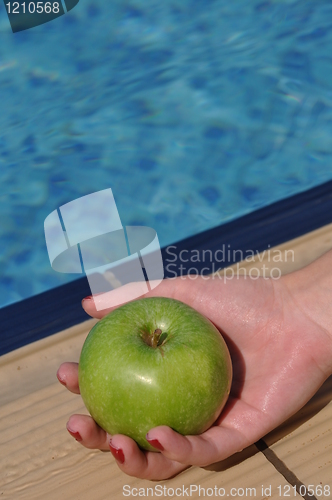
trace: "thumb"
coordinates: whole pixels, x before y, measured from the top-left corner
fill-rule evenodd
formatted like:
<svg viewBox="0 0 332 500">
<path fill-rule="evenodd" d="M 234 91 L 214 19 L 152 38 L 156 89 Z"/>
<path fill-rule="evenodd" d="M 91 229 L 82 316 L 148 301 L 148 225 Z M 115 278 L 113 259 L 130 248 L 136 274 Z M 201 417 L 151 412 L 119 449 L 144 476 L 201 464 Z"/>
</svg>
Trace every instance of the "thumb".
<svg viewBox="0 0 332 500">
<path fill-rule="evenodd" d="M 161 281 L 140 282 L 135 282 L 124 285 L 111 291 L 86 297 L 82 301 L 82 306 L 86 313 L 95 318 L 99 319 L 103 317 L 113 310 L 125 303 L 140 298 L 154 297 L 161 296 L 176 299 L 194 307 L 198 297 L 198 290 L 202 287 L 193 286 L 193 280 L 186 276 L 181 277 L 165 279 Z M 203 280 L 195 275 L 197 282 Z"/>
</svg>

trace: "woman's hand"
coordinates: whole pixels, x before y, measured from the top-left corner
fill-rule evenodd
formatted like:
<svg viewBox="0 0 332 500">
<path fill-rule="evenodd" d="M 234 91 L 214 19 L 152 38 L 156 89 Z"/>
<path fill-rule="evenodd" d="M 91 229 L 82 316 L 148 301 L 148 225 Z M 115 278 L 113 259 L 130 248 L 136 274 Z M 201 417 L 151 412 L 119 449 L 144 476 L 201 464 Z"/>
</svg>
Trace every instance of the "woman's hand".
<svg viewBox="0 0 332 500">
<path fill-rule="evenodd" d="M 191 465 L 204 466 L 220 461 L 254 443 L 298 411 L 314 394 L 332 372 L 332 336 L 324 322 L 317 321 L 316 305 L 319 300 L 318 291 L 310 297 L 305 273 L 299 271 L 278 280 L 258 278 L 254 280 L 247 277 L 236 277 L 225 282 L 222 277 L 190 277 L 165 280 L 146 296 L 165 296 L 185 302 L 210 319 L 219 329 L 227 342 L 233 362 L 233 382 L 230 397 L 216 424 L 200 436 L 182 436 L 165 426 L 159 426 L 149 431 L 149 439 L 159 446 L 161 453 L 141 451 L 133 440 L 123 435 L 108 436 L 89 416 L 72 415 L 67 424 L 68 431 L 86 447 L 112 451 L 122 471 L 130 475 L 146 479 L 162 480 L 173 476 Z M 63 363 L 58 370 L 58 379 L 72 392 L 79 394 L 77 363 Z M 96 310 L 93 299 L 85 299 L 82 303 L 87 314 L 100 319 L 112 309 Z M 98 296 L 96 300 L 105 300 L 107 296 Z M 122 287 L 120 293 L 125 293 L 127 287 Z M 116 290 L 109 293 L 115 294 L 120 292 Z"/>
</svg>

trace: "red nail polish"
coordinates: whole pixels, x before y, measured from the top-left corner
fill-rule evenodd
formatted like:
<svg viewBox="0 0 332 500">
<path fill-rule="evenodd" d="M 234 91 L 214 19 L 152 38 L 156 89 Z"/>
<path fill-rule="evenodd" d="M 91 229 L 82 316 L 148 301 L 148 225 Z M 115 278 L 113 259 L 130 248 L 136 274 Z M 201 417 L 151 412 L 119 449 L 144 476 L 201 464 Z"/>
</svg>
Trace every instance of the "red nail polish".
<svg viewBox="0 0 332 500">
<path fill-rule="evenodd" d="M 65 379 L 60 376 L 58 372 L 56 373 L 58 374 L 56 374 L 59 381 L 62 385 L 66 386 L 67 384 Z"/>
<path fill-rule="evenodd" d="M 77 431 L 75 432 L 68 429 L 67 429 L 71 436 L 75 438 L 78 442 L 81 442 L 82 440 L 82 438 L 79 432 Z"/>
<path fill-rule="evenodd" d="M 113 446 L 111 441 L 110 440 L 109 447 L 110 445 L 110 450 L 115 459 L 122 465 L 124 463 L 125 459 L 123 451 L 121 448 L 117 448 L 114 446 Z"/>
<path fill-rule="evenodd" d="M 147 433 L 146 438 L 150 445 L 154 447 L 155 448 L 160 451 L 164 451 L 164 448 L 162 444 L 156 439 L 150 439 Z"/>
<path fill-rule="evenodd" d="M 82 299 L 82 304 L 83 302 L 84 301 L 90 301 L 94 299 L 94 297 L 101 296 L 99 295 L 103 295 L 106 293 L 104 292 L 99 292 L 97 293 L 93 293 L 95 294 L 86 297 Z"/>
</svg>

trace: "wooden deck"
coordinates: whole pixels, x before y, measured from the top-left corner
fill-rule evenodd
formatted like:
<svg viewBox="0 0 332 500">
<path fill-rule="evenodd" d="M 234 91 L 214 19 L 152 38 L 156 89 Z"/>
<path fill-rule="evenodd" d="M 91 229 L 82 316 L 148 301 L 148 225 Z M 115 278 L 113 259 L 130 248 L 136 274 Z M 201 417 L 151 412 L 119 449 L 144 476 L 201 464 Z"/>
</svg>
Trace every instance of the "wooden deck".
<svg viewBox="0 0 332 500">
<path fill-rule="evenodd" d="M 325 495 L 324 488 L 332 486 L 332 378 L 328 379 L 312 400 L 299 412 L 287 422 L 256 444 L 224 461 L 204 469 L 193 467 L 173 479 L 159 483 L 139 480 L 125 475 L 119 470 L 111 454 L 84 449 L 67 433 L 65 425 L 71 413 L 86 413 L 81 398 L 66 391 L 57 381 L 56 372 L 61 362 L 68 360 L 78 360 L 82 345 L 95 320 L 90 320 L 4 355 L 0 360 L 0 441 L 1 445 L 0 466 L 0 498 L 15 500 L 59 500 L 99 500 L 124 498 L 123 488 L 145 488 L 145 495 L 152 496 L 152 490 L 146 490 L 160 484 L 165 487 L 169 498 L 180 498 L 171 489 L 192 487 L 192 498 L 199 498 L 199 492 L 193 489 L 200 487 L 209 497 L 216 486 L 220 496 L 266 499 L 264 498 L 302 497 L 293 490 L 295 485 L 305 498 L 331 498 L 332 494 Z M 294 256 L 275 264 L 285 273 L 304 266 L 332 247 L 332 224 L 279 246 L 279 251 L 293 250 Z M 268 263 L 268 255 L 259 255 L 254 262 L 241 263 L 247 270 L 251 267 L 259 268 Z M 309 485 L 319 486 L 315 496 L 303 495 Z"/>
</svg>

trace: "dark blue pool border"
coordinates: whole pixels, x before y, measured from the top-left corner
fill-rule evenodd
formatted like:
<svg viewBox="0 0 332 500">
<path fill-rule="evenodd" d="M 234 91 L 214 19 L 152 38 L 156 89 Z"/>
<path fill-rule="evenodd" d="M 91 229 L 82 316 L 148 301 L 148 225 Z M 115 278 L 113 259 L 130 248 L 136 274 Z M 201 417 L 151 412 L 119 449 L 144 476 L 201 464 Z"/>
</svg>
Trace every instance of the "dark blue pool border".
<svg viewBox="0 0 332 500">
<path fill-rule="evenodd" d="M 208 249 L 213 256 L 218 249 L 225 248 L 245 252 L 249 249 L 260 252 L 266 249 L 288 241 L 319 228 L 332 222 L 332 180 L 306 191 L 269 205 L 229 222 L 178 242 L 162 249 L 166 277 L 171 277 L 175 274 L 185 274 L 193 265 L 192 261 L 185 262 L 175 259 L 174 254 L 179 256 L 181 251 L 188 250 L 184 254 L 189 255 L 191 250 L 197 250 L 201 256 Z M 81 307 L 81 299 L 91 293 L 86 276 L 84 277 L 0 309 L 0 355 L 1 355 L 85 321 L 90 318 Z M 206 259 L 196 259 L 195 268 L 199 271 L 203 269 L 206 274 L 218 268 L 226 267 L 236 262 L 233 258 L 233 252 L 226 252 L 224 262 L 205 261 Z"/>
</svg>

